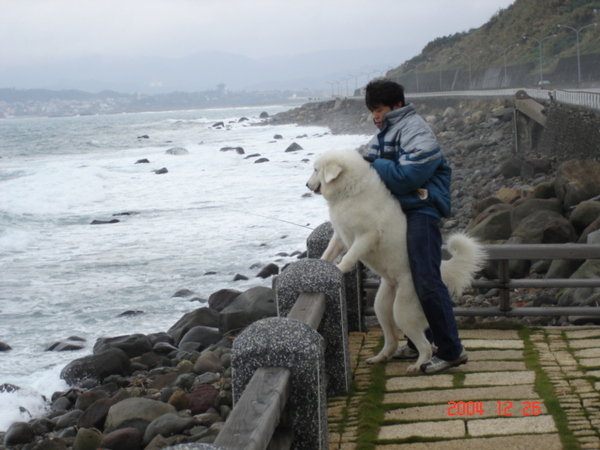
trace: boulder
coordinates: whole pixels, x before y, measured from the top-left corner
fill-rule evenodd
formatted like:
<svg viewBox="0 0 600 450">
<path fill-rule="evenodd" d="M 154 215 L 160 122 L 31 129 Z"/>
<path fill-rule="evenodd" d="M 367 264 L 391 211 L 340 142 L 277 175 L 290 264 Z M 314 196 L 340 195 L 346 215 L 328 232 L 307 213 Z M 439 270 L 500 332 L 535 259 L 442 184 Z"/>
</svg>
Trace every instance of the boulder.
<svg viewBox="0 0 600 450">
<path fill-rule="evenodd" d="M 105 435 L 104 436 L 101 441 L 99 447 L 114 450 L 138 450 L 142 448 L 143 435 L 141 431 L 135 428 L 129 427 L 119 429 Z"/>
<path fill-rule="evenodd" d="M 202 346 L 202 348 L 208 348 L 209 346 L 218 342 L 222 339 L 223 335 L 219 331 L 217 328 L 203 326 L 199 325 L 192 328 L 183 336 L 179 343 L 180 347 L 183 343 L 192 342 L 200 343 Z"/>
<path fill-rule="evenodd" d="M 82 380 L 87 379 L 92 379 L 101 382 L 107 377 L 111 375 L 129 375 L 130 369 L 130 361 L 127 355 L 123 350 L 117 348 L 113 348 L 103 352 L 83 357 L 72 361 L 63 368 L 60 374 L 60 378 L 65 380 L 69 385 L 73 385 Z"/>
<path fill-rule="evenodd" d="M 154 173 L 157 174 L 164 174 L 168 173 L 168 169 L 164 167 L 163 168 L 156 170 L 154 170 Z"/>
<path fill-rule="evenodd" d="M 178 346 L 180 341 L 187 332 L 192 328 L 196 326 L 218 327 L 219 321 L 218 317 L 219 313 L 211 308 L 203 307 L 190 312 L 186 314 L 177 321 L 167 332 L 172 337 L 174 346 Z"/>
<path fill-rule="evenodd" d="M 598 230 L 600 230 L 600 216 L 595 221 L 590 224 L 581 234 L 579 238 L 578 243 L 600 243 L 597 238 L 598 234 L 599 236 Z M 593 235 L 596 235 L 596 239 L 591 241 L 590 237 Z"/>
<path fill-rule="evenodd" d="M 213 373 L 218 373 L 222 372 L 223 368 L 221 360 L 214 352 L 210 351 L 206 351 L 201 354 L 194 365 L 193 369 L 196 374 L 201 375 L 208 372 Z"/>
<path fill-rule="evenodd" d="M 145 334 L 133 334 L 132 335 L 128 335 L 106 338 L 98 338 L 93 349 L 94 354 L 102 353 L 110 349 L 117 348 L 125 352 L 128 358 L 132 358 L 143 355 L 145 353 L 152 351 L 153 344 Z"/>
<path fill-rule="evenodd" d="M 144 398 L 135 397 L 123 400 L 112 406 L 108 412 L 105 424 L 105 431 L 108 433 L 120 428 L 122 424 L 139 420 L 150 422 L 163 415 L 176 413 L 176 409 L 171 405 L 155 400 Z"/>
<path fill-rule="evenodd" d="M 174 148 L 167 149 L 165 153 L 169 155 L 184 155 L 189 154 L 189 151 L 187 149 L 180 147 L 174 147 Z"/>
<path fill-rule="evenodd" d="M 493 197 L 488 197 L 478 202 L 474 202 L 471 207 L 472 213 L 476 216 L 480 214 L 488 208 L 497 204 L 502 204 L 502 200 L 497 197 L 491 196 Z"/>
<path fill-rule="evenodd" d="M 592 200 L 587 200 L 580 203 L 574 208 L 569 217 L 570 221 L 576 230 L 580 233 L 600 217 L 600 201 Z"/>
<path fill-rule="evenodd" d="M 526 159 L 523 163 L 521 167 L 520 177 L 524 180 L 533 179 L 535 175 L 540 174 L 546 174 L 550 172 L 551 167 L 551 163 L 548 159 L 536 158 L 531 159 Z"/>
<path fill-rule="evenodd" d="M 273 275 L 275 275 L 279 273 L 279 268 L 277 264 L 271 263 L 261 269 L 257 276 L 258 277 L 265 279 Z"/>
<path fill-rule="evenodd" d="M 257 286 L 248 290 L 241 294 L 226 308 L 219 314 L 219 330 L 224 334 L 230 331 L 242 329 L 254 322 L 263 318 L 277 316 L 277 311 L 275 297 L 275 292 L 273 289 L 261 286 Z"/>
<path fill-rule="evenodd" d="M 100 399 L 108 398 L 109 394 L 103 390 L 90 390 L 81 393 L 77 398 L 75 402 L 74 408 L 81 410 L 85 412 L 90 406 Z"/>
<path fill-rule="evenodd" d="M 0 351 L 4 352 L 7 351 L 12 350 L 12 347 L 6 343 L 2 342 L 0 342 Z"/>
<path fill-rule="evenodd" d="M 511 157 L 502 163 L 500 167 L 500 173 L 507 179 L 515 177 L 520 176 L 523 164 L 524 163 L 522 159 L 515 157 Z"/>
<path fill-rule="evenodd" d="M 254 161 L 255 164 L 263 163 L 271 161 L 268 158 L 262 157 L 263 158 L 259 158 Z"/>
<path fill-rule="evenodd" d="M 554 186 L 554 180 L 550 181 L 546 181 L 541 183 L 534 187 L 531 193 L 532 197 L 539 198 L 547 199 L 557 197 L 556 192 Z"/>
<path fill-rule="evenodd" d="M 218 395 L 218 392 L 214 386 L 210 385 L 200 385 L 193 389 L 189 396 L 190 400 L 190 408 L 192 415 L 196 415 L 204 413 L 213 406 Z"/>
<path fill-rule="evenodd" d="M 529 198 L 531 199 L 525 199 L 511 210 L 511 225 L 512 229 L 516 229 L 521 221 L 534 212 L 542 210 L 553 211 L 561 215 L 563 214 L 563 208 L 558 198 L 550 199 Z"/>
<path fill-rule="evenodd" d="M 520 221 L 518 226 L 513 231 L 511 236 L 519 237 L 524 244 L 553 243 L 557 243 L 574 242 L 576 235 L 572 226 L 567 219 L 555 211 L 549 210 L 539 210 L 533 212 Z"/>
<path fill-rule="evenodd" d="M 469 234 L 474 237 L 483 241 L 492 241 L 505 240 L 509 238 L 511 234 L 511 220 L 510 222 L 511 211 L 508 209 L 493 213 L 476 225 L 469 229 Z"/>
<path fill-rule="evenodd" d="M 100 443 L 102 439 L 102 435 L 97 429 L 79 428 L 73 445 L 73 449 L 80 450 L 95 450 L 99 448 Z"/>
<path fill-rule="evenodd" d="M 499 199 L 504 203 L 511 204 L 518 199 L 522 197 L 522 191 L 517 189 L 503 187 L 497 191 L 493 196 Z"/>
<path fill-rule="evenodd" d="M 559 306 L 596 306 L 600 301 L 600 288 L 584 287 L 578 288 L 568 288 L 561 297 L 558 302 Z M 593 278 L 600 278 L 600 260 L 595 259 L 585 261 L 571 277 L 572 278 L 588 279 Z"/>
<path fill-rule="evenodd" d="M 592 160 L 570 160 L 560 165 L 557 171 L 554 183 L 556 193 L 558 197 L 562 202 L 565 210 L 584 201 L 600 195 L 600 162 Z"/>
<path fill-rule="evenodd" d="M 184 430 L 191 427 L 196 420 L 192 417 L 183 417 L 176 414 L 165 414 L 153 420 L 148 426 L 144 435 L 143 441 L 145 445 L 149 444 L 150 442 L 155 436 L 160 435 L 166 438 L 175 434 L 182 434 Z"/>
<path fill-rule="evenodd" d="M 215 292 L 209 296 L 208 303 L 209 307 L 219 312 L 221 311 L 235 300 L 236 297 L 241 294 L 241 291 L 233 289 L 222 289 Z"/>
<path fill-rule="evenodd" d="M 21 444 L 26 444 L 30 442 L 34 439 L 35 435 L 34 431 L 28 423 L 24 422 L 13 422 L 9 427 L 4 437 L 4 444 L 7 446 L 15 446 Z"/>
<path fill-rule="evenodd" d="M 110 224 L 118 223 L 121 221 L 117 219 L 107 220 L 99 220 L 95 219 L 89 224 L 93 225 Z"/>
<path fill-rule="evenodd" d="M 295 142 L 293 142 L 293 143 L 289 145 L 285 151 L 286 152 L 292 152 L 300 150 L 304 150 L 303 149 L 300 145 Z"/>
<path fill-rule="evenodd" d="M 144 158 L 145 159 L 140 159 L 135 162 L 135 164 L 146 164 L 150 162 L 148 159 Z"/>
<path fill-rule="evenodd" d="M 85 347 L 86 340 L 83 338 L 72 336 L 63 341 L 58 341 L 51 344 L 44 351 L 66 351 L 79 350 Z"/>
</svg>

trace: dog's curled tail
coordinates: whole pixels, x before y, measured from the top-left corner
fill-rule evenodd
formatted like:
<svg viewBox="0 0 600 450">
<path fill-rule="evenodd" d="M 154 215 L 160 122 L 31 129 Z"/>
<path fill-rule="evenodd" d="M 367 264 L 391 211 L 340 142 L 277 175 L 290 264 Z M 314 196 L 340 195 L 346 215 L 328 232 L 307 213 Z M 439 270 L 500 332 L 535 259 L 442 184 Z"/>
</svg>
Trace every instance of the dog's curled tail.
<svg viewBox="0 0 600 450">
<path fill-rule="evenodd" d="M 450 292 L 451 296 L 459 295 L 471 285 L 474 275 L 485 266 L 487 256 L 483 247 L 473 238 L 464 233 L 459 232 L 451 235 L 448 239 L 446 247 L 452 259 L 443 261 L 441 267 L 442 277 Z"/>
</svg>

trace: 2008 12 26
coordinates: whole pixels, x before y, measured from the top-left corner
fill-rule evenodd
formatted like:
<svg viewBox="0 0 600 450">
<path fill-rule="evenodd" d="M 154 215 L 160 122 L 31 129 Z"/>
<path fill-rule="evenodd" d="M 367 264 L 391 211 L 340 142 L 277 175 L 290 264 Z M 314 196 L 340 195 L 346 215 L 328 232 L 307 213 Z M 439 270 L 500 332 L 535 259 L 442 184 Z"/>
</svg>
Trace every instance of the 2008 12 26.
<svg viewBox="0 0 600 450">
<path fill-rule="evenodd" d="M 457 402 L 451 401 L 448 404 L 448 416 L 465 415 L 484 415 L 483 401 L 470 401 L 466 402 L 462 401 Z M 540 401 L 522 401 L 522 415 L 526 416 L 537 415 L 541 414 Z M 513 401 L 496 401 L 497 405 L 497 414 L 504 416 L 512 416 Z"/>
</svg>

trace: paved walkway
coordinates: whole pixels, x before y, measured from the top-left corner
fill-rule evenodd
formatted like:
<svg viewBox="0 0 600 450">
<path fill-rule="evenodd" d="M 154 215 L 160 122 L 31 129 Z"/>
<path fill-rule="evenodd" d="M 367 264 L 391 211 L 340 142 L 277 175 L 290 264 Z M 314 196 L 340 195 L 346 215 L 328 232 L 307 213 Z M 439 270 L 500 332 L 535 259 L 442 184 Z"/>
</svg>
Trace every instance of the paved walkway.
<svg viewBox="0 0 600 450">
<path fill-rule="evenodd" d="M 379 450 L 545 449 L 600 448 L 600 327 L 548 327 L 528 330 L 521 336 L 516 330 L 461 330 L 460 335 L 469 353 L 469 363 L 444 373 L 432 376 L 405 374 L 408 362 L 392 361 L 384 366 L 385 391 L 377 404 L 383 404 L 383 415 L 372 448 Z M 373 389 L 374 368 L 364 362 L 381 342 L 381 330 L 377 328 L 364 333 L 351 333 L 350 340 L 355 389 L 350 396 L 329 400 L 330 450 L 357 450 L 359 429 L 363 436 L 365 400 L 378 390 Z"/>
</svg>

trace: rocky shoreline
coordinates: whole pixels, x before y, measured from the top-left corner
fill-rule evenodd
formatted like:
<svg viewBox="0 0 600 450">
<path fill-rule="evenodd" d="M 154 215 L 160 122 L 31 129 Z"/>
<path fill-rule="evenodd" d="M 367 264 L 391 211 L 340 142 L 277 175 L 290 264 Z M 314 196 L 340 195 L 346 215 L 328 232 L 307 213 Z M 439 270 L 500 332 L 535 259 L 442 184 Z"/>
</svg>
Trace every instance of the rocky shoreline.
<svg viewBox="0 0 600 450">
<path fill-rule="evenodd" d="M 186 314 L 167 331 L 148 335 L 139 334 L 100 339 L 94 345 L 93 354 L 71 361 L 60 374 L 72 388 L 64 392 L 56 392 L 48 402 L 48 411 L 43 417 L 12 424 L 6 433 L 0 433 L 0 449 L 36 450 L 67 449 L 153 450 L 181 443 L 213 443 L 232 409 L 231 348 L 235 335 L 255 320 L 276 315 L 274 290 L 257 286 L 244 292 L 226 288 L 210 296 L 207 306 Z M 541 149 L 515 155 L 512 125 L 514 110 L 510 103 L 499 100 L 440 105 L 416 104 L 418 110 L 435 131 L 453 169 L 452 197 L 454 209 L 453 216 L 443 222 L 443 231 L 468 230 L 484 242 L 502 243 L 551 242 L 585 242 L 597 237 L 600 224 L 600 164 L 596 159 L 562 159 L 547 154 Z M 292 123 L 327 126 L 335 133 L 369 135 L 375 130 L 361 101 L 341 100 L 311 103 L 267 119 L 271 123 Z M 512 267 L 513 276 L 568 278 L 573 273 L 589 277 L 600 277 L 598 262 L 580 262 L 576 267 L 562 262 L 534 261 Z M 516 292 L 512 300 L 515 305 L 578 305 L 595 304 L 600 292 L 567 290 L 559 298 L 557 289 L 542 292 L 531 290 Z M 495 306 L 499 300 L 497 290 L 468 292 L 455 302 L 462 306 Z M 522 318 L 523 323 L 548 325 L 568 322 L 545 317 Z M 53 351 L 72 349 L 71 342 L 57 343 Z M 18 386 L 2 385 L 0 391 L 18 390 Z M 266 278 L 280 271 L 271 264 Z M 181 291 L 173 295 L 185 297 L 194 293 Z"/>
</svg>

